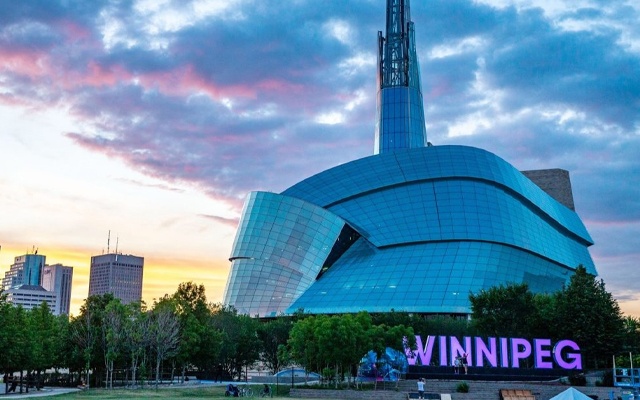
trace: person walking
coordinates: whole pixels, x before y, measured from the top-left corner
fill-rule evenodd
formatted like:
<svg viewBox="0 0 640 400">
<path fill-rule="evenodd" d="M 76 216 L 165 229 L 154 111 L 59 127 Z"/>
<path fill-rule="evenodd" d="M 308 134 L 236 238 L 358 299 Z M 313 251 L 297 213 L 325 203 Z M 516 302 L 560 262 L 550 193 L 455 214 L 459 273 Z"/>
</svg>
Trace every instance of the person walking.
<svg viewBox="0 0 640 400">
<path fill-rule="evenodd" d="M 420 378 L 417 383 L 418 389 L 418 393 L 419 399 L 424 399 L 424 392 L 425 382 L 423 378 Z"/>
</svg>

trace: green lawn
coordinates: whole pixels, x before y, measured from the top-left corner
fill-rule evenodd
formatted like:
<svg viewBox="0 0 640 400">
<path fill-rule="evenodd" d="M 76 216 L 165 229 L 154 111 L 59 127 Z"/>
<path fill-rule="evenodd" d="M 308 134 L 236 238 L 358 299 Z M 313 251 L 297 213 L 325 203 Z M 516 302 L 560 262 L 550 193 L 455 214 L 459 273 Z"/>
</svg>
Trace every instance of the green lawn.
<svg viewBox="0 0 640 400">
<path fill-rule="evenodd" d="M 143 389 L 128 390 L 122 389 L 107 390 L 103 389 L 94 389 L 68 394 L 59 395 L 54 397 L 55 400 L 83 400 L 81 399 L 92 400 L 145 399 L 187 399 L 192 400 L 224 398 L 225 388 L 220 386 L 211 387 L 177 388 Z M 274 396 L 273 399 L 285 399 L 292 400 L 287 395 L 281 395 L 278 397 Z M 254 390 L 260 391 L 261 387 L 256 386 Z M 254 395 L 255 400 L 261 398 Z"/>
</svg>

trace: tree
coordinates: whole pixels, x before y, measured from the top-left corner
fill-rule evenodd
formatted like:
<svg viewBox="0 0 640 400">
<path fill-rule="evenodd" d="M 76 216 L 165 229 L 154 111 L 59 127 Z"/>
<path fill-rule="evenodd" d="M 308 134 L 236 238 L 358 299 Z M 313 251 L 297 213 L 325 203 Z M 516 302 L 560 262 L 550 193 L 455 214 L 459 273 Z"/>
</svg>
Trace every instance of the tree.
<svg viewBox="0 0 640 400">
<path fill-rule="evenodd" d="M 84 371 L 85 375 L 84 380 L 88 389 L 90 387 L 91 355 L 95 340 L 95 330 L 92 326 L 91 322 L 92 316 L 90 312 L 86 312 L 71 321 L 70 329 L 72 340 L 76 346 L 78 348 L 84 363 Z"/>
<path fill-rule="evenodd" d="M 322 316 L 309 316 L 295 322 L 292 328 L 288 342 L 289 351 L 288 354 L 291 360 L 305 368 L 308 371 L 322 371 L 319 355 L 319 346 L 316 340 L 316 320 Z"/>
<path fill-rule="evenodd" d="M 260 358 L 269 371 L 273 374 L 277 373 L 282 367 L 278 352 L 280 347 L 286 345 L 293 323 L 292 318 L 282 316 L 277 318 L 264 322 L 258 326 L 257 334 L 261 344 Z"/>
<path fill-rule="evenodd" d="M 533 294 L 526 283 L 512 284 L 505 286 L 501 285 L 487 290 L 483 289 L 477 294 L 470 294 L 469 298 L 471 305 L 473 325 L 483 334 L 493 336 L 526 337 L 530 336 L 532 326 L 538 320 L 538 316 Z"/>
<path fill-rule="evenodd" d="M 181 367 L 181 380 L 185 380 L 185 372 L 189 365 L 195 365 L 199 370 L 206 371 L 213 363 L 209 353 L 212 346 L 212 342 L 217 343 L 220 338 L 219 333 L 207 328 L 210 324 L 211 312 L 207 304 L 204 286 L 190 282 L 180 283 L 174 294 L 170 297 L 166 296 L 160 299 L 158 303 L 170 304 L 175 310 L 180 322 L 181 338 L 175 360 Z"/>
<path fill-rule="evenodd" d="M 116 360 L 121 357 L 124 349 L 125 339 L 125 324 L 129 317 L 128 308 L 121 303 L 119 299 L 113 299 L 105 307 L 101 333 L 103 342 L 104 352 L 104 358 L 106 374 L 105 386 L 111 389 L 113 388 L 113 373 Z"/>
<path fill-rule="evenodd" d="M 81 350 L 85 364 L 86 372 L 86 385 L 90 384 L 89 379 L 91 369 L 95 372 L 96 385 L 99 381 L 104 363 L 105 350 L 102 332 L 103 332 L 104 316 L 105 310 L 107 306 L 114 298 L 112 294 L 108 293 L 109 294 L 89 296 L 81 307 L 79 315 L 71 321 L 71 328 L 73 341 Z"/>
<path fill-rule="evenodd" d="M 0 349 L 3 349 L 2 357 L 0 357 L 0 372 L 9 372 L 14 370 L 15 364 L 13 358 L 14 345 L 13 338 L 15 335 L 15 329 L 17 328 L 13 320 L 14 316 L 13 305 L 6 300 L 7 296 L 0 289 L 0 321 L 3 321 L 0 324 Z"/>
<path fill-rule="evenodd" d="M 68 315 L 64 314 L 55 317 L 55 330 L 52 346 L 52 352 L 54 357 L 52 366 L 57 376 L 59 368 L 68 368 L 70 373 L 68 376 L 70 380 L 74 371 L 78 372 L 82 370 L 83 363 L 81 357 L 78 357 L 78 353 L 73 341 L 69 339 L 72 337 L 71 330 L 71 326 Z"/>
<path fill-rule="evenodd" d="M 590 364 L 597 368 L 601 365 L 610 364 L 613 355 L 622 349 L 625 327 L 623 318 L 618 304 L 611 294 L 606 291 L 604 282 L 589 274 L 583 266 L 579 266 L 570 280 L 569 285 L 555 295 L 556 310 L 555 315 L 555 328 L 557 332 L 558 338 L 571 338 L 580 346 L 586 365 Z"/>
<path fill-rule="evenodd" d="M 29 371 L 33 369 L 32 359 L 34 351 L 34 343 L 29 326 L 29 314 L 19 305 L 11 307 L 10 318 L 8 321 L 3 321 L 3 323 L 13 325 L 12 334 L 10 341 L 10 348 L 3 356 L 8 356 L 12 363 L 10 371 L 20 370 L 20 379 L 22 379 L 23 370 Z"/>
<path fill-rule="evenodd" d="M 126 352 L 129 356 L 129 366 L 131 373 L 131 378 L 132 386 L 136 386 L 138 367 L 141 361 L 150 345 L 150 340 L 151 331 L 149 314 L 145 312 L 142 304 L 129 304 L 129 316 L 124 322 L 124 345 L 127 350 Z"/>
<path fill-rule="evenodd" d="M 6 300 L 6 296 L 0 292 L 0 343 L 2 351 L 0 358 L 0 371 L 7 372 L 22 371 L 26 369 L 30 369 L 30 363 L 33 350 L 33 342 L 30 335 L 28 315 L 21 306 L 14 306 Z"/>
<path fill-rule="evenodd" d="M 309 370 L 326 371 L 327 378 L 332 378 L 337 375 L 342 379 L 346 376 L 350 378 L 364 356 L 371 350 L 376 351 L 379 360 L 388 346 L 403 352 L 405 345 L 415 349 L 415 338 L 413 329 L 404 325 L 388 326 L 383 324 L 379 325 L 373 325 L 371 316 L 366 312 L 359 313 L 329 316 L 325 315 L 310 316 L 294 323 L 288 343 L 290 356 L 295 361 Z"/>
<path fill-rule="evenodd" d="M 624 352 L 630 352 L 636 354 L 640 353 L 640 318 L 635 317 L 631 316 L 627 316 L 623 318 L 624 324 Z"/>
<path fill-rule="evenodd" d="M 56 332 L 57 326 L 56 319 L 53 315 L 47 303 L 44 302 L 37 306 L 31 309 L 28 314 L 28 321 L 31 346 L 31 352 L 28 369 L 36 371 L 38 376 L 43 371 L 54 366 L 55 362 L 56 340 L 57 337 Z"/>
<path fill-rule="evenodd" d="M 151 328 L 150 332 L 151 346 L 154 352 L 155 358 L 155 386 L 157 390 L 160 379 L 160 367 L 162 362 L 166 359 L 176 354 L 178 350 L 179 337 L 180 331 L 180 324 L 178 316 L 176 316 L 171 308 L 167 307 L 156 307 L 151 313 Z"/>
<path fill-rule="evenodd" d="M 247 315 L 239 315 L 233 307 L 227 307 L 220 305 L 215 305 L 212 314 L 212 324 L 210 327 L 216 330 L 222 335 L 219 350 L 219 362 L 224 369 L 231 375 L 241 379 L 245 368 L 255 363 L 259 358 L 260 342 L 258 338 L 257 331 L 259 322 Z"/>
</svg>

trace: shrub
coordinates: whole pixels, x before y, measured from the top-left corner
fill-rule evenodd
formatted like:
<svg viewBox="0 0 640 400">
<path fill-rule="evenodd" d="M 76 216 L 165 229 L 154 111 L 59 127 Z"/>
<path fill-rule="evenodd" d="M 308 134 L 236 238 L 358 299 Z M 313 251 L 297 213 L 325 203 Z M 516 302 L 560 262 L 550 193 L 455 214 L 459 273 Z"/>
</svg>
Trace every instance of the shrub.
<svg viewBox="0 0 640 400">
<path fill-rule="evenodd" d="M 468 393 L 469 391 L 469 386 L 467 382 L 464 381 L 459 383 L 458 384 L 456 387 L 456 392 L 461 393 Z"/>
<path fill-rule="evenodd" d="M 600 386 L 609 387 L 613 387 L 614 385 L 614 381 L 613 374 L 612 370 L 606 370 L 603 372 L 602 379 L 598 382 L 600 382 Z"/>
<path fill-rule="evenodd" d="M 575 386 L 586 386 L 586 378 L 584 374 L 576 374 L 568 376 L 570 385 Z"/>
</svg>

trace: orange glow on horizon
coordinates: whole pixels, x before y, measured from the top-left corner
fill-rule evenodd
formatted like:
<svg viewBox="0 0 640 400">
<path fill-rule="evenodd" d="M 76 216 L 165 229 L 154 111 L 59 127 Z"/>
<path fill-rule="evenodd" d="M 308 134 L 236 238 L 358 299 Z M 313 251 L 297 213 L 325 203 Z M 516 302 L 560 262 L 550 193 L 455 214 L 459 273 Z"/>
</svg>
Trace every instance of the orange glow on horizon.
<svg viewBox="0 0 640 400">
<path fill-rule="evenodd" d="M 177 289 L 179 284 L 185 282 L 191 282 L 204 285 L 208 302 L 213 303 L 221 302 L 230 266 L 229 260 L 221 258 L 210 259 L 198 258 L 196 254 L 191 258 L 167 257 L 154 256 L 148 257 L 142 255 L 145 259 L 142 298 L 150 308 L 155 301 L 165 295 L 172 295 Z M 73 274 L 71 308 L 71 315 L 77 315 L 88 294 L 90 262 L 91 256 L 102 253 L 84 248 L 60 248 L 56 250 L 38 249 L 39 254 L 45 255 L 47 264 L 61 264 L 75 268 Z M 0 277 L 4 277 L 4 272 L 8 270 L 15 257 L 27 254 L 31 254 L 37 249 L 30 245 L 26 247 L 22 244 L 0 243 Z M 627 301 L 619 300 L 618 303 L 624 316 L 632 316 L 640 319 L 640 306 L 637 301 L 631 300 Z"/>
<path fill-rule="evenodd" d="M 180 283 L 192 281 L 205 286 L 208 301 L 212 303 L 221 302 L 230 264 L 227 259 L 213 259 L 209 260 L 194 257 L 194 259 L 165 257 L 146 257 L 142 255 L 145 259 L 144 266 L 142 298 L 149 306 L 153 305 L 154 300 L 159 299 L 166 294 L 171 295 L 176 291 Z M 39 254 L 45 255 L 47 264 L 60 264 L 73 267 L 72 295 L 70 311 L 72 315 L 77 315 L 88 294 L 90 263 L 91 256 L 98 254 L 85 249 L 60 249 L 51 251 L 39 251 Z M 0 273 L 2 277 L 17 256 L 33 253 L 33 248 L 26 249 L 15 246 L 9 244 L 0 248 Z"/>
</svg>

